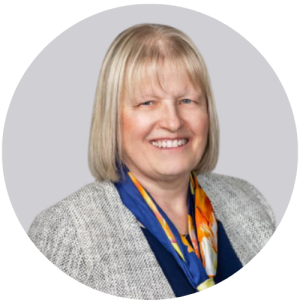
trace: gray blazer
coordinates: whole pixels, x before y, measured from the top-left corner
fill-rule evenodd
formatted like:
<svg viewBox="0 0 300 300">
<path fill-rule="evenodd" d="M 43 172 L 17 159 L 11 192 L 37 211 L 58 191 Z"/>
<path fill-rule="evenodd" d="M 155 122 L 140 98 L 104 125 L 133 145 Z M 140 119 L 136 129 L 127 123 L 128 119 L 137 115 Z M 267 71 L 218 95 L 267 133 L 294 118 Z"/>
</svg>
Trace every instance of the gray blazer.
<svg viewBox="0 0 300 300">
<path fill-rule="evenodd" d="M 78 191 L 39 214 L 35 219 L 29 230 L 28 235 L 41 252 L 53 263 L 65 273 L 84 284 L 97 290 L 120 297 L 146 299 L 160 299 L 176 297 L 152 251 L 136 219 L 130 211 L 124 206 L 116 189 L 111 182 L 100 182 L 96 181 L 83 187 Z M 231 177 L 214 174 L 206 174 L 198 176 L 199 183 L 210 198 L 218 220 L 222 222 L 233 248 L 243 265 L 249 262 L 263 247 L 275 231 L 275 219 L 272 211 L 263 196 L 251 185 L 243 180 Z"/>
</svg>

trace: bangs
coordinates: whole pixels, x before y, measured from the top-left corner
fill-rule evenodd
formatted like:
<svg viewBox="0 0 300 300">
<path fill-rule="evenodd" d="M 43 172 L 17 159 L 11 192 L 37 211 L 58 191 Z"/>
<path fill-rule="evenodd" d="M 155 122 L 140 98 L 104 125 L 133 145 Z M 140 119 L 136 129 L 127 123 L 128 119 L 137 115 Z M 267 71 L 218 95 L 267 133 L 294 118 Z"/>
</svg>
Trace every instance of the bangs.
<svg viewBox="0 0 300 300">
<path fill-rule="evenodd" d="M 125 89 L 131 99 L 137 93 L 142 93 L 141 88 L 146 84 L 152 86 L 157 85 L 163 90 L 165 90 L 164 83 L 166 74 L 165 70 L 168 68 L 179 80 L 188 81 L 195 87 L 200 87 L 201 91 L 206 95 L 203 73 L 204 75 L 203 68 L 196 53 L 187 47 L 180 45 L 170 47 L 170 45 L 162 45 L 158 43 L 154 45 L 145 45 L 138 49 L 140 51 L 133 51 L 133 53 L 138 53 L 133 57 L 129 57 L 126 66 L 123 84 L 123 90 Z"/>
</svg>

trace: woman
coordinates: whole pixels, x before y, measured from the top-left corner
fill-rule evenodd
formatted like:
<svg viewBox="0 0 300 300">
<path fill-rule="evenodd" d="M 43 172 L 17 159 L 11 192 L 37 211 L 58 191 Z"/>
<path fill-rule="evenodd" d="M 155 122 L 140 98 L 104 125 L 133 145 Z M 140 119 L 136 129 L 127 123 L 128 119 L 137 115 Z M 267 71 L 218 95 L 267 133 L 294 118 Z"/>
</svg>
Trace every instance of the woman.
<svg viewBox="0 0 300 300">
<path fill-rule="evenodd" d="M 219 144 L 218 122 L 208 74 L 203 60 L 197 48 L 185 34 L 171 27 L 160 25 L 141 24 L 130 28 L 120 34 L 111 45 L 104 60 L 98 82 L 90 135 L 89 156 L 90 169 L 96 180 L 40 214 L 30 227 L 29 236 L 45 256 L 62 270 L 77 280 L 100 291 L 128 298 L 153 299 L 170 298 L 201 291 L 229 277 L 254 257 L 266 243 L 275 230 L 275 219 L 268 204 L 256 189 L 243 180 L 211 173 L 217 163 Z"/>
</svg>

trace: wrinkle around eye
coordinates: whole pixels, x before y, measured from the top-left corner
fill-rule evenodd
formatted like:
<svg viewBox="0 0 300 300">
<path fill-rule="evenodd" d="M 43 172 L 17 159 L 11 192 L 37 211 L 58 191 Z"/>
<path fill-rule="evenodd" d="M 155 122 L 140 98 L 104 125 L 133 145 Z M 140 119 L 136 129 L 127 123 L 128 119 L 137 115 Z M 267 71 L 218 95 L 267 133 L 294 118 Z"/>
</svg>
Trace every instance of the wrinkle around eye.
<svg viewBox="0 0 300 300">
<path fill-rule="evenodd" d="M 150 101 L 146 101 L 139 104 L 139 106 L 149 106 L 154 105 L 154 101 L 148 100 Z"/>
</svg>

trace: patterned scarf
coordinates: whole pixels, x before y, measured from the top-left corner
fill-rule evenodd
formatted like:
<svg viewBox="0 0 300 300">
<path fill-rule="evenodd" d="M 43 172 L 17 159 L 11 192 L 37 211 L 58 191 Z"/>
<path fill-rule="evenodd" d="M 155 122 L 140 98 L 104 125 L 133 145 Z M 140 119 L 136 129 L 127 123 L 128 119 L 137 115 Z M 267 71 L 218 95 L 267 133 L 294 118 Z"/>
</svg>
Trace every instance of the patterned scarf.
<svg viewBox="0 0 300 300">
<path fill-rule="evenodd" d="M 183 271 L 189 281 L 196 291 L 201 291 L 215 284 L 213 278 L 216 274 L 217 266 L 217 223 L 210 200 L 199 185 L 195 173 L 190 173 L 190 185 L 188 193 L 188 216 L 187 218 L 189 234 L 192 246 L 185 236 L 179 234 L 178 230 L 151 196 L 142 186 L 128 169 L 126 169 L 125 180 L 115 183 L 124 205 L 134 214 L 138 221 L 144 225 L 161 243 L 172 255 Z"/>
</svg>

